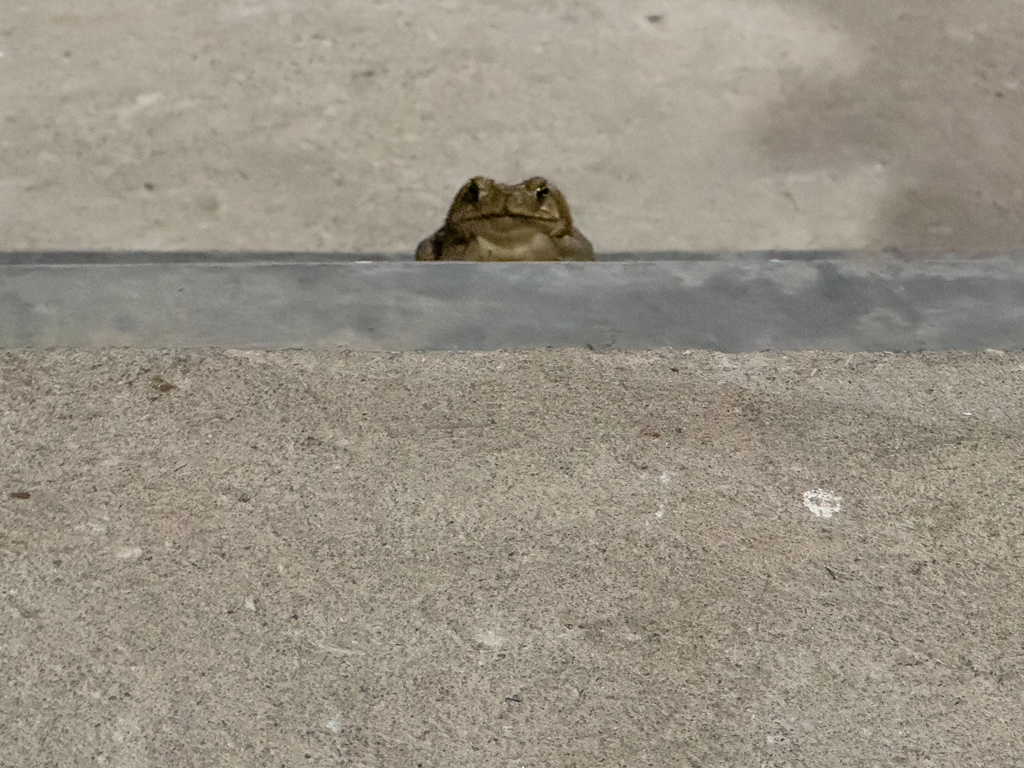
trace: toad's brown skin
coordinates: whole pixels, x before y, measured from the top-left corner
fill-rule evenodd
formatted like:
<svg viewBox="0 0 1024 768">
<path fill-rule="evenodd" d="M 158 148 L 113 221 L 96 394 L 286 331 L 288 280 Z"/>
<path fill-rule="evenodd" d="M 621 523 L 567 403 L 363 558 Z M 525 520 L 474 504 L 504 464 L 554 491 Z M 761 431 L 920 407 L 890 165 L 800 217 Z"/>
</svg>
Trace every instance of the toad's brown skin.
<svg viewBox="0 0 1024 768">
<path fill-rule="evenodd" d="M 535 177 L 516 185 L 505 185 L 483 177 L 475 177 L 465 184 L 456 195 L 443 226 L 433 235 L 420 243 L 417 249 L 416 261 L 559 261 L 563 260 L 594 261 L 593 246 L 573 225 L 567 202 L 560 191 L 541 177 Z"/>
</svg>

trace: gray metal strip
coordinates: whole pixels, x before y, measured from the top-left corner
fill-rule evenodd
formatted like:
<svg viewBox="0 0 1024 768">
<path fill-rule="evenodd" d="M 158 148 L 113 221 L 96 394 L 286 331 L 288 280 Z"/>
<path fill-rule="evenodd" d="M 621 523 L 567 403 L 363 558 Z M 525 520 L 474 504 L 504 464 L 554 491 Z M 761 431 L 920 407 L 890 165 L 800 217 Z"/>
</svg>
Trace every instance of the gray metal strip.
<svg viewBox="0 0 1024 768">
<path fill-rule="evenodd" d="M 782 349 L 871 350 L 1019 349 L 1024 347 L 1024 253 L 1007 253 L 968 258 L 949 256 L 921 258 L 829 252 L 777 252 L 744 254 L 654 254 L 599 256 L 599 263 L 524 263 L 520 264 L 414 263 L 406 256 L 330 254 L 119 253 L 0 253 L 0 348 L 97 346 L 278 348 L 429 349 L 477 350 L 555 346 L 707 348 L 730 352 Z"/>
</svg>

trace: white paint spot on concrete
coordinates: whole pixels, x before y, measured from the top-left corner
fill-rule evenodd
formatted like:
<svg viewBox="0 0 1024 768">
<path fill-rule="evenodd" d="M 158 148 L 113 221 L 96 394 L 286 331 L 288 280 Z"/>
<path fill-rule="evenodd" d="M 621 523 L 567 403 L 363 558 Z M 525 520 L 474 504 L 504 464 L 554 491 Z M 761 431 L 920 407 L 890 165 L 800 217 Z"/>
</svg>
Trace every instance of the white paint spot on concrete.
<svg viewBox="0 0 1024 768">
<path fill-rule="evenodd" d="M 805 506 L 816 516 L 822 518 L 831 518 L 841 510 L 842 499 L 838 494 L 824 489 L 816 489 L 808 491 L 803 494 L 803 501 Z"/>
<path fill-rule="evenodd" d="M 333 717 L 324 723 L 325 727 L 329 730 L 334 733 L 340 733 L 342 727 L 342 723 L 340 717 Z"/>
<path fill-rule="evenodd" d="M 133 560 L 142 556 L 142 549 L 139 547 L 121 547 L 115 551 L 115 556 L 120 559 Z"/>
<path fill-rule="evenodd" d="M 656 518 L 660 519 L 664 517 L 665 509 L 665 505 L 660 503 L 658 511 L 654 514 Z"/>
<path fill-rule="evenodd" d="M 481 644 L 490 648 L 498 648 L 505 644 L 505 638 L 492 631 L 488 630 L 477 635 L 475 639 Z"/>
<path fill-rule="evenodd" d="M 244 606 L 247 610 L 255 612 L 256 608 L 254 600 L 252 596 L 246 596 L 244 600 Z"/>
<path fill-rule="evenodd" d="M 660 475 L 659 479 L 662 484 L 666 484 L 670 482 L 672 475 L 670 472 L 664 472 Z"/>
</svg>

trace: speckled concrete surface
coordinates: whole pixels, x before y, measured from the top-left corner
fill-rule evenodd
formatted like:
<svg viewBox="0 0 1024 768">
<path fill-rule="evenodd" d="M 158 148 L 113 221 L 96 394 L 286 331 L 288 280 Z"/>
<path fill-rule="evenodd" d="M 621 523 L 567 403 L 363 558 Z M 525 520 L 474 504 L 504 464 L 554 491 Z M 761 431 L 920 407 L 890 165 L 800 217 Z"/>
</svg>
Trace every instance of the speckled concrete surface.
<svg viewBox="0 0 1024 768">
<path fill-rule="evenodd" d="M 0 354 L 0 578 L 4 599 L 0 616 L 0 764 L 16 766 L 633 766 L 1014 765 L 1024 751 L 1021 535 L 1024 355 L 609 353 L 570 351 L 423 354 L 97 350 Z"/>
</svg>

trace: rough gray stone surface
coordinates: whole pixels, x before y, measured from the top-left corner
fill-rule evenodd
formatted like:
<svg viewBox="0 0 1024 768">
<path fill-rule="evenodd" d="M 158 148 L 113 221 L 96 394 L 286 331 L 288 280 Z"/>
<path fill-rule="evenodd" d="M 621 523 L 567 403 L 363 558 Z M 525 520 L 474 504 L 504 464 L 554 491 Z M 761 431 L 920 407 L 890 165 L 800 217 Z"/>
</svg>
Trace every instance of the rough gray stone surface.
<svg viewBox="0 0 1024 768">
<path fill-rule="evenodd" d="M 93 350 L 0 353 L 0 586 L 0 764 L 15 766 L 382 766 L 999 766 L 1016 764 L 1024 750 L 1024 687 L 1021 483 L 1024 354 L 720 354 L 705 352 L 358 353 Z"/>
</svg>

